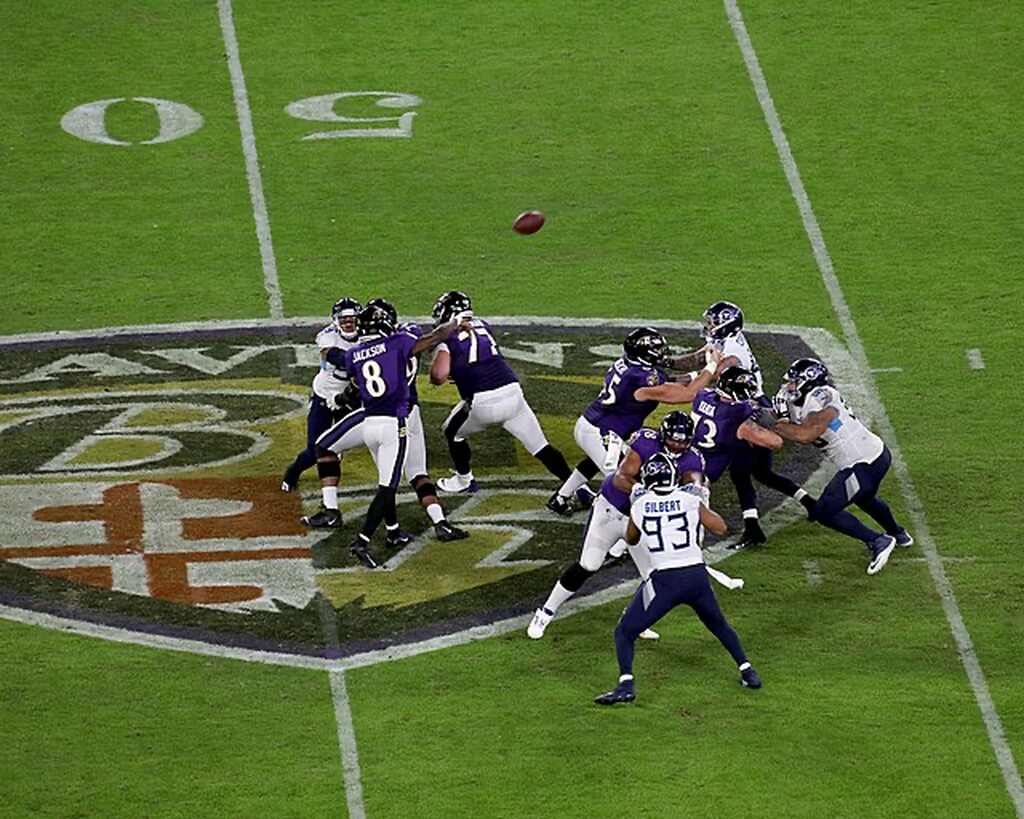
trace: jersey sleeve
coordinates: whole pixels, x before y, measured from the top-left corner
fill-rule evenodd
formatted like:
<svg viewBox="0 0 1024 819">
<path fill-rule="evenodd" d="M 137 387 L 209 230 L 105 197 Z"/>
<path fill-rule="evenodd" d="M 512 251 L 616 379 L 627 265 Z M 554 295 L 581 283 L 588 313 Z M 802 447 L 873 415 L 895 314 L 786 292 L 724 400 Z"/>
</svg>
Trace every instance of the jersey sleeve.
<svg viewBox="0 0 1024 819">
<path fill-rule="evenodd" d="M 752 356 L 747 345 L 734 336 L 730 336 L 723 341 L 721 349 L 724 358 L 734 357 L 738 360 L 739 366 L 748 369 L 752 369 Z"/>
<path fill-rule="evenodd" d="M 315 342 L 320 349 L 328 349 L 336 346 L 336 332 L 332 326 L 328 325 L 318 332 L 315 338 Z"/>
<path fill-rule="evenodd" d="M 820 411 L 836 403 L 836 395 L 833 388 L 825 386 L 821 386 L 812 390 L 805 400 L 804 405 L 804 412 L 805 416 L 811 413 Z"/>
<path fill-rule="evenodd" d="M 400 325 L 399 328 L 403 333 L 409 334 L 418 339 L 424 334 L 421 326 L 414 322 L 407 322 Z"/>
</svg>

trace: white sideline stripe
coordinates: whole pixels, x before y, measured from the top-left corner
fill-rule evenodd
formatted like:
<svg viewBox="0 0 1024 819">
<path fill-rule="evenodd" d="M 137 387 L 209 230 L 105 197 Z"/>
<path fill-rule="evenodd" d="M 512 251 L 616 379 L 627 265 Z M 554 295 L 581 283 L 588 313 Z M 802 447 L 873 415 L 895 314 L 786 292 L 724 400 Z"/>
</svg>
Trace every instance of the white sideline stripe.
<svg viewBox="0 0 1024 819">
<path fill-rule="evenodd" d="M 971 369 L 976 370 L 985 369 L 986 366 L 982 356 L 981 350 L 977 348 L 966 349 L 966 354 L 969 366 Z"/>
<path fill-rule="evenodd" d="M 332 670 L 329 674 L 336 719 L 338 739 L 344 776 L 344 782 L 349 819 L 365 819 L 365 811 L 363 803 L 361 776 L 356 738 L 350 705 L 343 670 Z"/>
<path fill-rule="evenodd" d="M 886 412 L 873 378 L 864 346 L 834 270 L 831 258 L 802 181 L 736 0 L 722 0 L 791 190 L 800 212 L 822 278 L 865 387 L 865 394 L 874 405 L 874 417 L 891 451 L 893 468 L 914 526 L 913 533 L 923 552 L 985 725 L 990 742 L 1018 817 L 1024 819 L 1024 787 L 985 677 L 934 540 L 929 531 L 925 511 L 896 438 L 895 430 Z"/>
<path fill-rule="evenodd" d="M 252 207 L 262 263 L 264 284 L 271 318 L 278 319 L 284 316 L 283 303 L 279 283 L 268 212 L 263 189 L 250 106 L 240 57 L 231 4 L 231 0 L 218 0 L 218 10 L 241 135 L 241 140 Z"/>
</svg>

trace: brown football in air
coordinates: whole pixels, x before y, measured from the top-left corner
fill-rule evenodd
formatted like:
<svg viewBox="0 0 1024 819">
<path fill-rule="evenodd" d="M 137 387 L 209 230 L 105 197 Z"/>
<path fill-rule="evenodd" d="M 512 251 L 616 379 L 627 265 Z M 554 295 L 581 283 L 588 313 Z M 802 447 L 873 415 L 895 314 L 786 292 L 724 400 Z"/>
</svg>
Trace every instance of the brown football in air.
<svg viewBox="0 0 1024 819">
<path fill-rule="evenodd" d="M 513 223 L 513 229 L 518 233 L 524 235 L 532 234 L 541 229 L 545 222 L 545 218 L 544 214 L 536 210 L 532 210 L 521 213 Z"/>
</svg>

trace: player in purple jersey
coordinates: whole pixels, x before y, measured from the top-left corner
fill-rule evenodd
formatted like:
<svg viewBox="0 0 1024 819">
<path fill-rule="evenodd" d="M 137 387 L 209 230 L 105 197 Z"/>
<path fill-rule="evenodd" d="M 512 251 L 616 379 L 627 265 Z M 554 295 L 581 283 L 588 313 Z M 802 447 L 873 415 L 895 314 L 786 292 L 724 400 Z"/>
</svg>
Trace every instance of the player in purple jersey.
<svg viewBox="0 0 1024 819">
<path fill-rule="evenodd" d="M 420 409 L 416 381 L 421 356 L 417 353 L 409 358 L 406 370 L 409 393 L 410 410 L 406 420 L 407 438 L 407 449 L 404 469 L 406 478 L 434 527 L 436 538 L 445 542 L 468 538 L 468 532 L 451 524 L 438 497 L 436 488 L 428 473 L 425 438 Z M 393 306 L 384 299 L 373 299 L 368 302 L 368 306 L 376 305 L 387 311 L 399 330 L 409 332 L 418 337 L 422 335 L 419 326 L 409 322 L 398 324 L 398 315 Z"/>
<path fill-rule="evenodd" d="M 574 430 L 574 438 L 585 454 L 570 476 L 548 501 L 548 508 L 560 515 L 571 515 L 575 510 L 571 498 L 599 471 L 606 477 L 617 468 L 623 445 L 657 406 L 657 393 L 645 393 L 646 398 L 638 399 L 638 391 L 644 388 L 655 388 L 667 382 L 665 368 L 670 362 L 667 342 L 660 332 L 650 326 L 633 329 L 626 337 L 623 344 L 623 356 L 616 360 L 606 372 L 602 390 L 577 420 Z M 687 392 L 694 394 L 709 383 L 714 374 L 714 368 L 706 368 L 695 381 L 687 386 Z"/>
<path fill-rule="evenodd" d="M 378 469 L 378 489 L 368 511 L 361 531 L 349 548 L 366 567 L 375 568 L 377 564 L 368 549 L 370 540 L 382 520 L 386 522 L 388 547 L 400 547 L 412 539 L 399 529 L 395 504 L 396 491 L 405 462 L 407 439 L 406 424 L 410 409 L 407 368 L 410 357 L 430 348 L 443 338 L 453 327 L 447 326 L 421 337 L 414 331 L 396 329 L 393 308 L 378 303 L 363 309 L 358 316 L 360 343 L 346 352 L 345 360 L 346 369 L 361 398 L 362 408 L 344 419 L 321 436 L 317 444 L 325 456 L 325 470 L 331 470 L 332 461 L 326 457 L 329 450 L 336 450 L 355 434 L 361 435 L 361 441 L 369 450 Z M 326 474 L 324 482 L 336 485 L 340 472 L 335 458 L 332 474 Z"/>
<path fill-rule="evenodd" d="M 701 451 L 707 461 L 707 477 L 710 482 L 717 481 L 732 462 L 738 452 L 743 453 L 747 446 L 779 450 L 783 441 L 778 435 L 763 435 L 768 431 L 754 421 L 756 406 L 751 400 L 757 391 L 756 379 L 750 371 L 739 367 L 730 367 L 719 374 L 716 388 L 700 390 L 692 400 L 691 415 L 695 423 L 693 446 Z M 805 490 L 793 483 L 792 496 L 808 509 L 813 508 L 814 500 Z M 686 403 L 682 390 L 675 390 L 676 385 L 665 385 L 662 389 L 673 390 L 673 395 L 663 399 L 668 403 Z M 742 548 L 751 543 L 745 537 L 728 548 Z"/>
<path fill-rule="evenodd" d="M 630 438 L 625 456 L 615 472 L 605 478 L 599 495 L 593 505 L 582 536 L 582 547 L 579 559 L 565 570 L 554 586 L 544 604 L 537 609 L 526 632 L 533 639 L 540 639 L 560 606 L 579 590 L 587 579 L 600 569 L 607 555 L 622 541 L 622 552 L 626 548 L 624 538 L 628 521 L 631 491 L 640 474 L 643 464 L 659 453 L 668 454 L 686 481 L 701 480 L 705 462 L 699 453 L 689 448 L 693 433 L 693 422 L 684 412 L 675 411 L 666 415 L 658 431 L 643 426 Z M 646 567 L 642 562 L 637 565 L 641 577 L 645 577 Z M 644 636 L 657 639 L 657 634 L 651 633 Z"/>
<path fill-rule="evenodd" d="M 455 475 L 438 480 L 438 487 L 445 492 L 475 492 L 478 488 L 471 469 L 471 449 L 465 437 L 498 423 L 519 440 L 550 472 L 563 481 L 569 477 L 571 471 L 562 453 L 549 443 L 533 411 L 525 399 L 517 377 L 502 355 L 486 321 L 474 317 L 470 297 L 459 291 L 449 291 L 437 298 L 432 315 L 440 324 L 455 319 L 459 322 L 438 349 L 431 367 L 430 380 L 435 385 L 444 384 L 450 377 L 455 383 L 461 399 L 451 412 L 442 426 L 455 469 Z"/>
<path fill-rule="evenodd" d="M 358 398 L 349 388 L 348 374 L 344 369 L 344 351 L 355 344 L 358 337 L 356 317 L 362 306 L 353 298 L 343 297 L 334 304 L 331 315 L 332 321 L 317 334 L 316 339 L 321 361 L 320 369 L 313 381 L 307 418 L 307 445 L 286 469 L 282 479 L 281 490 L 288 493 L 294 490 L 302 473 L 317 463 L 316 440 L 329 428 L 357 406 Z"/>
<path fill-rule="evenodd" d="M 772 461 L 773 449 L 742 443 L 734 448 L 729 467 L 730 478 L 735 487 L 744 518 L 744 533 L 738 544 L 738 548 L 766 543 L 767 538 L 760 526 L 757 505 L 757 495 L 752 479 L 781 493 L 802 501 L 805 492 L 789 478 L 774 471 Z M 737 365 L 750 371 L 756 384 L 751 400 L 766 409 L 771 406 L 770 400 L 764 395 L 761 371 L 751 348 L 743 332 L 744 316 L 739 306 L 729 301 L 718 301 L 708 307 L 702 315 L 706 346 L 722 352 L 719 373 Z"/>
</svg>

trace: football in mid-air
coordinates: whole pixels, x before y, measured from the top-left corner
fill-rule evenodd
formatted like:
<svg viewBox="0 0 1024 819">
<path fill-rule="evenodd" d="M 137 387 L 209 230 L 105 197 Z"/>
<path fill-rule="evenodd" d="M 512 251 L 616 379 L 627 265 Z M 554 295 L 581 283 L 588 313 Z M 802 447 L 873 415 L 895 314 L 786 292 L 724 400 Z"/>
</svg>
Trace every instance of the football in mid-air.
<svg viewBox="0 0 1024 819">
<path fill-rule="evenodd" d="M 540 230 L 545 222 L 545 218 L 544 214 L 536 210 L 530 210 L 524 212 L 517 216 L 513 223 L 513 229 L 518 233 L 524 235 L 532 234 Z"/>
</svg>

